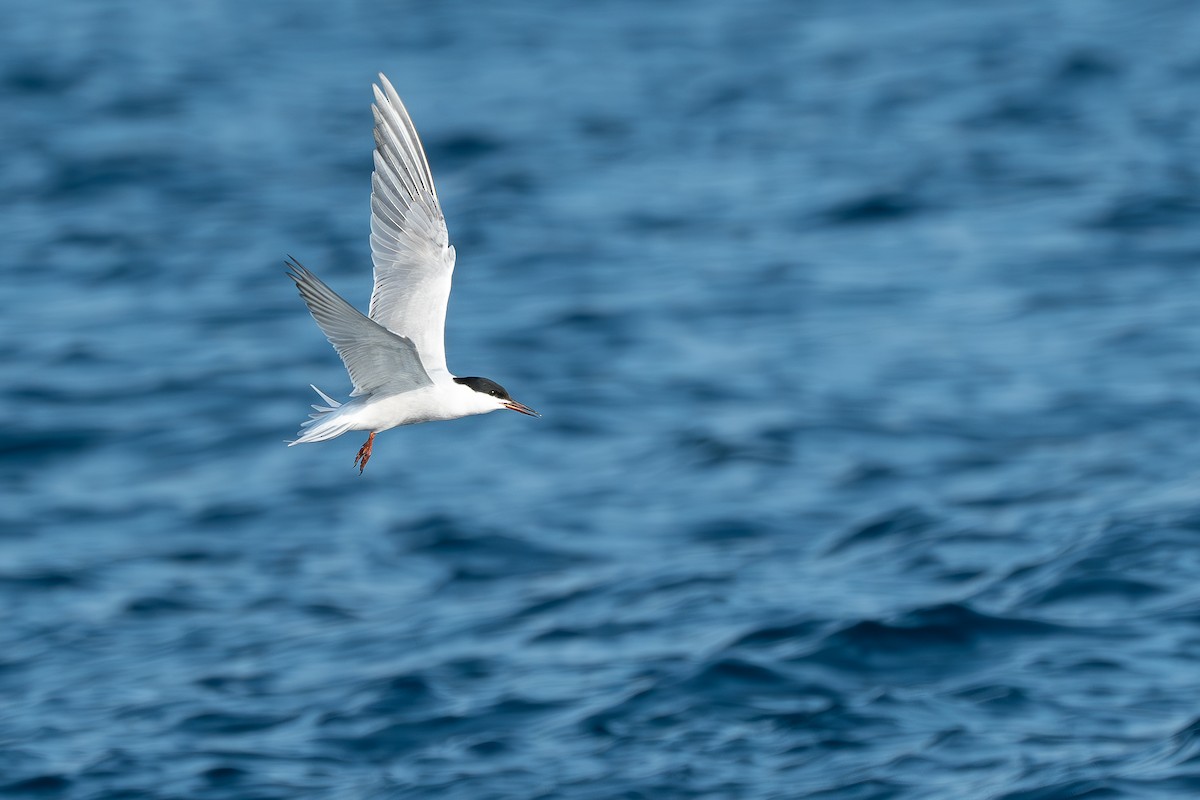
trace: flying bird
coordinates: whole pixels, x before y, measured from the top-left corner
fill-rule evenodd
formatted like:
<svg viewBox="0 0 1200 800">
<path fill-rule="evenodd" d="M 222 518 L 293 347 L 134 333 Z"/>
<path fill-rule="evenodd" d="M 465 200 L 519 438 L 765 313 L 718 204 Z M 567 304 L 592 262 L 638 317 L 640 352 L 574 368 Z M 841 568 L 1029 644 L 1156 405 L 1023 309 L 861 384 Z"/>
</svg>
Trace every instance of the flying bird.
<svg viewBox="0 0 1200 800">
<path fill-rule="evenodd" d="M 308 309 L 343 361 L 353 386 L 349 401 L 340 403 L 312 385 L 325 404 L 316 406 L 291 445 L 329 440 L 350 431 L 370 432 L 354 461 L 361 474 L 371 456 L 375 434 L 402 425 L 453 419 L 505 409 L 537 417 L 541 415 L 513 399 L 500 384 L 483 377 L 456 377 L 447 370 L 444 343 L 444 327 L 455 257 L 424 150 L 408 113 L 390 82 L 382 73 L 374 87 L 374 167 L 371 200 L 371 245 L 375 280 L 368 312 L 365 316 L 289 255 L 288 271 Z"/>
</svg>

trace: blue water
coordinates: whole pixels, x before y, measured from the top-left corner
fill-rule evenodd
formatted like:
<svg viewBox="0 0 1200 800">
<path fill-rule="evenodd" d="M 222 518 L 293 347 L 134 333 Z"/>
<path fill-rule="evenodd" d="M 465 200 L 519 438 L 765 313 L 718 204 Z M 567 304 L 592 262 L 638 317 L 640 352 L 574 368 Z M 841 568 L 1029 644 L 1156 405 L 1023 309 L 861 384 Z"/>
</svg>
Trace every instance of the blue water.
<svg viewBox="0 0 1200 800">
<path fill-rule="evenodd" d="M 606 2 L 565 6 L 525 2 L 8 2 L 0 31 L 0 665 L 0 795 L 22 798 L 946 798 L 1200 797 L 1200 6 L 1165 0 Z M 369 296 L 370 81 L 382 69 L 395 81 L 425 139 L 459 259 L 447 338 L 452 371 L 497 380 L 545 418 L 500 414 L 384 432 L 364 477 L 351 466 L 362 437 L 286 449 L 318 386 L 344 396 L 347 377 L 282 272 L 289 252 L 363 308 Z"/>
</svg>

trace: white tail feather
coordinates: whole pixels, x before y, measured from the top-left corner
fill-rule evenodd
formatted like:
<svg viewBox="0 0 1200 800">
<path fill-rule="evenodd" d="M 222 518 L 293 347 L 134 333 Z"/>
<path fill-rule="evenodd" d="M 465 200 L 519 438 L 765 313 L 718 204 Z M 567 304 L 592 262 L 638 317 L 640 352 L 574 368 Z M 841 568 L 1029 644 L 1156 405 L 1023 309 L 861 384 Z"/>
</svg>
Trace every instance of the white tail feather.
<svg viewBox="0 0 1200 800">
<path fill-rule="evenodd" d="M 317 387 L 314 385 L 310 384 L 310 387 L 326 402 L 330 408 L 328 409 L 321 409 L 314 405 L 314 409 L 322 410 L 322 411 L 335 409 L 340 407 L 342 404 L 330 397 Z"/>
<path fill-rule="evenodd" d="M 342 408 L 342 404 L 330 397 L 314 385 L 309 384 L 328 406 L 322 406 L 315 404 L 311 406 L 317 413 L 309 415 L 310 419 L 302 424 L 296 440 L 287 442 L 289 446 L 301 443 L 324 441 L 338 436 L 350 430 L 351 423 L 347 420 L 339 419 L 336 412 Z"/>
</svg>

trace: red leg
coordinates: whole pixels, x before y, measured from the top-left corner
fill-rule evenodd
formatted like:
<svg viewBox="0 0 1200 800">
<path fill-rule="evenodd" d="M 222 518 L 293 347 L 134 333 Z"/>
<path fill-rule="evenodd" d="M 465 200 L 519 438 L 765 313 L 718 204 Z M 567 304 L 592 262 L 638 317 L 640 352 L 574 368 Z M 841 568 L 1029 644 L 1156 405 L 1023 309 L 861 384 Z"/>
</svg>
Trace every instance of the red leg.
<svg viewBox="0 0 1200 800">
<path fill-rule="evenodd" d="M 372 448 L 373 440 L 375 436 L 375 432 L 371 432 L 367 440 L 360 449 L 355 459 L 354 465 L 359 467 L 361 475 L 372 454 Z"/>
</svg>

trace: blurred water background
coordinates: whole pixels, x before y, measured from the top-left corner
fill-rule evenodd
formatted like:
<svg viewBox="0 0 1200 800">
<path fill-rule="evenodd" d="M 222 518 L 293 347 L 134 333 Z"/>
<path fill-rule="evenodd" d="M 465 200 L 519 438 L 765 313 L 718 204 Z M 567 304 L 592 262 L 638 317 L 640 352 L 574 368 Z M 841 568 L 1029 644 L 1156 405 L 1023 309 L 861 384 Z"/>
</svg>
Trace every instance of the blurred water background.
<svg viewBox="0 0 1200 800">
<path fill-rule="evenodd" d="M 0 31 L 0 399 L 0 796 L 47 798 L 1135 798 L 1200 796 L 1200 5 L 1180 0 L 601 2 L 8 2 Z M 495 378 L 545 418 L 501 414 L 385 432 L 363 478 L 351 466 L 362 436 L 286 449 L 317 385 L 340 397 L 349 389 L 342 368 L 282 273 L 289 252 L 364 309 L 369 296 L 370 84 L 378 70 L 391 76 L 424 137 L 459 258 L 447 340 L 453 372 Z"/>
</svg>

